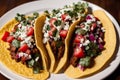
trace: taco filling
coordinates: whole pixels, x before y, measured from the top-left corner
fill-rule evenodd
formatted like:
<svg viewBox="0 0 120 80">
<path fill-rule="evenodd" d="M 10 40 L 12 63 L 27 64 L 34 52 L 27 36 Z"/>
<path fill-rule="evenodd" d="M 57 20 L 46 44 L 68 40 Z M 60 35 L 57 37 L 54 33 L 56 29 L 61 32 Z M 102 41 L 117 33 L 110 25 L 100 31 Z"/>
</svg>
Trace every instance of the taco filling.
<svg viewBox="0 0 120 80">
<path fill-rule="evenodd" d="M 70 65 L 71 63 L 74 67 L 78 67 L 82 70 L 84 70 L 86 68 L 91 66 L 92 62 L 93 62 L 95 57 L 99 55 L 104 48 L 105 41 L 104 40 L 104 33 L 105 31 L 103 27 L 102 26 L 101 22 L 95 17 L 91 14 L 88 14 L 83 22 L 79 23 L 76 27 L 75 25 L 75 31 L 73 35 L 73 39 L 71 43 L 74 43 L 70 46 L 72 46 L 72 51 L 69 52 L 72 52 L 72 56 L 70 60 Z"/>
<path fill-rule="evenodd" d="M 50 12 L 49 11 L 45 11 L 47 18 L 46 16 L 45 24 L 43 28 L 43 31 L 42 31 L 44 35 L 43 42 L 45 45 L 48 41 L 50 44 L 51 48 L 56 60 L 59 60 L 62 56 L 63 58 L 63 56 L 65 49 L 65 39 L 67 35 L 70 25 L 82 16 L 82 17 L 85 16 L 85 12 L 88 7 L 87 3 L 82 3 L 78 2 L 78 3 L 75 4 L 75 2 L 72 6 L 68 5 L 70 6 L 66 5 L 64 8 L 60 9 L 55 9 Z"/>
<path fill-rule="evenodd" d="M 15 60 L 16 62 L 20 62 L 22 63 L 28 67 L 33 69 L 33 73 L 40 73 L 40 70 L 43 70 L 43 66 L 42 59 L 40 53 L 40 52 L 36 46 L 35 44 L 34 31 L 34 22 L 36 18 L 37 18 L 39 14 L 37 13 L 33 13 L 33 17 L 28 16 L 26 19 L 25 15 L 21 14 L 18 13 L 16 17 L 15 18 L 18 22 L 14 27 L 12 31 L 11 32 L 7 32 L 7 31 L 3 34 L 2 39 L 4 41 L 9 43 L 9 47 L 8 49 L 10 52 L 11 58 Z"/>
</svg>

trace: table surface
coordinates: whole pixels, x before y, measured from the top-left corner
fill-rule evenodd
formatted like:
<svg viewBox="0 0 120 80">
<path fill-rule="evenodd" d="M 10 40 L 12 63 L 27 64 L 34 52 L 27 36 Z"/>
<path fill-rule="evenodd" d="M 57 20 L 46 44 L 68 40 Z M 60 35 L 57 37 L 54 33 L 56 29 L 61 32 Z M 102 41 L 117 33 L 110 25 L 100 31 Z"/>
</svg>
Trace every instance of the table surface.
<svg viewBox="0 0 120 80">
<path fill-rule="evenodd" d="M 118 22 L 120 25 L 120 0 L 85 0 L 90 2 L 96 4 L 101 7 L 108 11 L 113 17 L 114 15 L 114 17 Z M 32 1 L 36 1 L 34 0 L 0 0 L 0 17 L 3 15 L 5 15 L 3 14 L 15 7 L 24 3 L 26 3 Z M 120 80 L 120 64 L 118 67 L 111 75 L 104 79 L 105 80 Z M 0 80 L 9 80 L 7 78 L 0 74 Z"/>
</svg>

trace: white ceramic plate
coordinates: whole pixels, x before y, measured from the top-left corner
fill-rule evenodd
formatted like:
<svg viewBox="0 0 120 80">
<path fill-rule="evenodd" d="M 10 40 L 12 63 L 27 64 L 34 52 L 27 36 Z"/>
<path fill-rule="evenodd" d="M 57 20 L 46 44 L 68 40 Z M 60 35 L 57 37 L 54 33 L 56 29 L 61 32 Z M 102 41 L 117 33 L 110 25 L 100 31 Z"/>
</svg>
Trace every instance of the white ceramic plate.
<svg viewBox="0 0 120 80">
<path fill-rule="evenodd" d="M 38 1 L 31 2 L 24 4 L 23 4 L 9 11 L 0 18 L 0 26 L 2 26 L 8 21 L 15 17 L 16 13 L 27 14 L 31 14 L 31 13 L 36 11 L 41 13 L 42 12 L 45 10 L 51 10 L 51 9 L 63 7 L 63 6 L 68 4 L 69 5 L 73 3 L 73 2 L 77 2 L 82 0 L 63 0 L 65 1 L 61 0 L 40 0 Z M 118 34 L 117 37 L 118 44 L 117 47 L 118 50 L 117 50 L 115 59 L 111 62 L 107 68 L 100 72 L 92 76 L 85 78 L 83 79 L 88 80 L 100 80 L 108 76 L 109 75 L 116 69 L 120 62 L 120 27 L 115 19 L 106 11 L 98 6 L 91 3 L 89 3 L 89 6 L 92 7 L 93 10 L 95 10 L 99 9 L 104 10 L 111 20 L 115 26 L 116 32 Z M 27 79 L 14 73 L 1 63 L 0 64 L 0 70 L 1 74 L 2 74 L 8 78 L 12 80 L 27 80 Z M 48 80 L 71 80 L 73 79 L 69 78 L 63 74 L 52 74 Z"/>
</svg>

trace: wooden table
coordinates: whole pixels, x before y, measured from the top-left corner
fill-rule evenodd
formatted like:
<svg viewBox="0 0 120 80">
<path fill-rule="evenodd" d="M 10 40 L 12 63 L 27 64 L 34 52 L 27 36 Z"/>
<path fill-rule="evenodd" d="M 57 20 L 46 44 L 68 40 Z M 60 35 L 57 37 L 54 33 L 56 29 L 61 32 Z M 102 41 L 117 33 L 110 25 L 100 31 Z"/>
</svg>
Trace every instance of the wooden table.
<svg viewBox="0 0 120 80">
<path fill-rule="evenodd" d="M 114 16 L 114 17 L 118 22 L 120 25 L 120 0 L 85 0 L 91 2 L 100 6 L 106 10 L 113 16 Z M 32 1 L 36 1 L 34 0 L 0 0 L 0 17 L 9 10 L 21 4 Z M 104 79 L 107 80 L 120 80 L 120 64 L 119 66 L 111 75 Z M 0 74 L 0 80 L 9 80 L 7 78 Z"/>
</svg>

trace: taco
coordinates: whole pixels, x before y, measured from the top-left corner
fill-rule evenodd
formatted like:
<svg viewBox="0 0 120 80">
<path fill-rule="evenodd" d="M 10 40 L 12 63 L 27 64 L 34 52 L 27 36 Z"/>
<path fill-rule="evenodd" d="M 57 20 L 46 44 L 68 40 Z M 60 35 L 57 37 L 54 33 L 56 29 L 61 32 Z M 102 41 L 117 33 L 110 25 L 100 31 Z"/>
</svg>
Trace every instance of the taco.
<svg viewBox="0 0 120 80">
<path fill-rule="evenodd" d="M 37 38 L 39 42 L 39 44 L 44 44 L 47 50 L 51 60 L 50 71 L 50 72 L 59 73 L 57 72 L 62 72 L 61 69 L 63 70 L 63 67 L 65 67 L 67 60 L 68 48 L 67 43 L 68 45 L 67 38 L 67 33 L 69 33 L 69 30 L 70 26 L 73 26 L 73 22 L 75 22 L 75 24 L 78 20 L 79 22 L 80 17 L 84 17 L 87 12 L 88 5 L 86 4 L 88 3 L 83 3 L 77 2 L 79 3 L 74 3 L 74 4 L 70 6 L 71 5 L 67 5 L 63 8 L 57 9 L 52 10 L 51 12 L 47 11 L 46 10 L 44 15 L 43 13 L 43 16 L 38 18 L 36 21 L 36 31 L 34 32 L 39 32 L 39 34 L 37 36 L 40 38 Z"/>
<path fill-rule="evenodd" d="M 36 80 L 37 79 L 44 80 L 48 78 L 49 77 L 48 66 L 47 55 L 46 51 L 42 49 L 42 46 L 37 45 L 36 40 L 36 32 L 34 30 L 34 23 L 36 19 L 39 15 L 38 13 L 33 13 L 33 16 L 26 16 L 28 17 L 24 16 L 26 15 L 20 14 L 18 12 L 17 17 L 16 17 L 3 26 L 0 30 L 0 48 L 0 61 L 11 70 L 16 73 L 19 74 L 24 77 L 29 78 Z"/>
<path fill-rule="evenodd" d="M 69 57 L 69 64 L 70 64 L 68 68 L 66 69 L 65 74 L 70 77 L 75 78 L 80 78 L 92 75 L 97 72 L 103 69 L 104 65 L 105 67 L 106 63 L 108 63 L 112 56 L 113 56 L 116 45 L 116 35 L 114 27 L 112 23 L 105 13 L 104 11 L 100 10 L 95 10 L 97 11 L 93 11 L 93 14 L 89 14 L 83 19 L 75 26 L 72 26 L 70 29 L 71 34 L 68 34 L 69 39 L 71 39 L 71 40 L 69 44 L 70 47 L 69 48 L 70 52 Z"/>
</svg>

